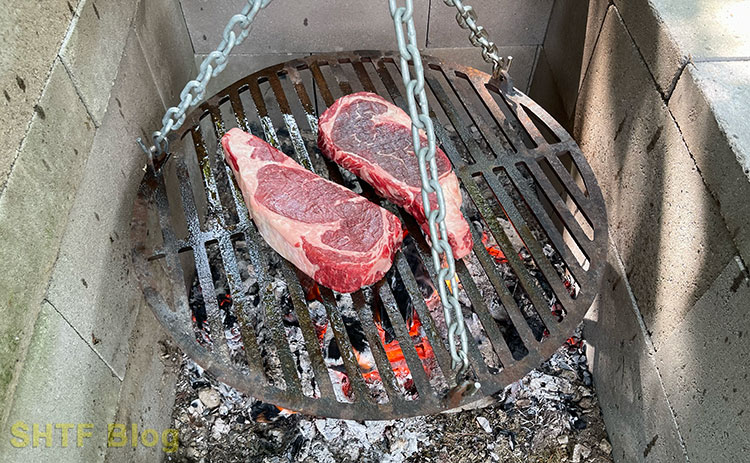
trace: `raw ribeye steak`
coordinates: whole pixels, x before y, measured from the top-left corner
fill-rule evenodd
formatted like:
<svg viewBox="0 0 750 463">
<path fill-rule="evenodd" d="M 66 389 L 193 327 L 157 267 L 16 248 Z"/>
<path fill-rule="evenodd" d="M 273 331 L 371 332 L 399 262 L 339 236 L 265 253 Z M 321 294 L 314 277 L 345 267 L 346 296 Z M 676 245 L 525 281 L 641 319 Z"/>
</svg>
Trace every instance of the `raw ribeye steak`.
<svg viewBox="0 0 750 463">
<path fill-rule="evenodd" d="M 290 158 L 261 139 L 234 127 L 221 140 L 226 160 L 230 165 L 259 232 L 271 247 L 309 276 L 324 286 L 340 292 L 352 292 L 380 280 L 392 265 L 393 259 L 403 240 L 402 225 L 396 216 L 344 187 L 324 179 L 305 169 Z"/>
<path fill-rule="evenodd" d="M 404 111 L 376 94 L 365 92 L 360 92 L 340 98 L 320 116 L 318 144 L 324 155 L 366 181 L 382 196 L 402 207 L 419 222 L 427 235 L 429 231 L 421 196 L 421 183 L 417 158 L 412 145 L 411 119 Z M 459 259 L 470 253 L 473 243 L 469 227 L 460 210 L 462 199 L 458 180 L 445 153 L 438 148 L 435 157 L 438 166 L 439 182 L 443 189 L 447 210 L 445 221 L 455 258 Z M 431 194 L 431 208 L 437 208 L 436 195 Z M 423 135 L 423 143 L 428 143 Z"/>
</svg>

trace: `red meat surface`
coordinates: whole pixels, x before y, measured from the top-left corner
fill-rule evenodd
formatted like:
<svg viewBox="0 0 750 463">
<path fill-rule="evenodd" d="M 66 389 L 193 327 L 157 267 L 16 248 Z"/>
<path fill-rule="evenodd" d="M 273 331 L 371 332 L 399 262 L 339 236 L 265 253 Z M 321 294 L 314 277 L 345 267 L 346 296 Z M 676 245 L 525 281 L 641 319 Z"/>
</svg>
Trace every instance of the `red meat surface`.
<svg viewBox="0 0 750 463">
<path fill-rule="evenodd" d="M 378 281 L 392 265 L 394 257 L 403 240 L 402 225 L 396 216 L 344 187 L 324 179 L 305 169 L 287 156 L 261 139 L 234 127 L 221 140 L 226 160 L 230 165 L 254 221 L 261 235 L 272 248 L 306 274 L 322 285 L 340 292 L 351 292 Z"/>
<path fill-rule="evenodd" d="M 365 92 L 360 92 L 340 98 L 320 116 L 318 144 L 324 155 L 369 183 L 377 193 L 403 208 L 418 221 L 428 236 L 429 230 L 421 197 L 421 183 L 417 159 L 412 144 L 411 119 L 404 111 L 376 94 Z M 447 209 L 445 219 L 449 239 L 455 258 L 459 259 L 470 253 L 473 243 L 469 227 L 460 210 L 462 199 L 458 180 L 445 153 L 436 148 L 436 160 L 438 168 L 438 180 L 443 190 Z M 431 204 L 432 209 L 437 208 L 436 195 L 432 193 Z M 423 143 L 428 142 L 423 134 Z"/>
</svg>

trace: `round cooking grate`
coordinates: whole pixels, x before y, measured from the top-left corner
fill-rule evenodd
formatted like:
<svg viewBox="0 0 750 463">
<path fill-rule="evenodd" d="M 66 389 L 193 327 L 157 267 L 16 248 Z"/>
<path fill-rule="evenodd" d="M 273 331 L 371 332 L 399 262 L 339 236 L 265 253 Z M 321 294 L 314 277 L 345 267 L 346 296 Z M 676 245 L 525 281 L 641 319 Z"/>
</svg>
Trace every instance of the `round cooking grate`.
<svg viewBox="0 0 750 463">
<path fill-rule="evenodd" d="M 386 419 L 435 413 L 493 394 L 543 362 L 571 335 L 594 300 L 606 260 L 607 226 L 603 198 L 589 165 L 571 136 L 541 108 L 519 90 L 506 95 L 488 83 L 488 74 L 424 56 L 425 78 L 438 139 L 462 185 L 463 212 L 473 228 L 474 252 L 456 264 L 460 297 L 468 330 L 471 376 L 482 385 L 477 394 L 465 397 L 457 386 L 445 340 L 446 331 L 439 300 L 434 291 L 430 251 L 417 223 L 406 214 L 376 196 L 368 186 L 322 157 L 317 147 L 317 116 L 342 95 L 360 91 L 376 92 L 404 109 L 405 103 L 396 53 L 360 52 L 317 55 L 266 68 L 227 87 L 190 114 L 181 129 L 170 137 L 170 158 L 162 165 L 148 167 L 135 202 L 132 225 L 133 255 L 137 275 L 150 307 L 183 351 L 217 378 L 261 400 L 314 415 L 352 419 Z M 410 232 L 391 270 L 381 282 L 346 296 L 316 285 L 267 246 L 251 221 L 217 141 L 231 127 L 239 127 L 267 140 L 319 175 L 343 184 L 396 213 Z"/>
</svg>

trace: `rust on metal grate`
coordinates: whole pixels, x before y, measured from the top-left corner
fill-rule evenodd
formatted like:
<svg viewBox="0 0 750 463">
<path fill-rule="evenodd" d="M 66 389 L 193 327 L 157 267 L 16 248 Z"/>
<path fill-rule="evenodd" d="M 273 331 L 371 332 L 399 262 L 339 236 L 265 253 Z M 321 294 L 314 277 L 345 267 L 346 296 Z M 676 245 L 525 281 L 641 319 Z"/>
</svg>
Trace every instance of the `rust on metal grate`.
<svg viewBox="0 0 750 463">
<path fill-rule="evenodd" d="M 592 172 L 575 141 L 554 119 L 523 93 L 503 94 L 488 84 L 488 74 L 424 56 L 426 83 L 439 143 L 451 161 L 464 193 L 464 212 L 474 235 L 474 252 L 456 265 L 467 320 L 476 320 L 468 345 L 472 376 L 483 385 L 478 394 L 458 402 L 447 393 L 455 384 L 443 326 L 421 293 L 419 278 L 434 277 L 428 244 L 415 221 L 321 155 L 316 146 L 317 117 L 339 97 L 357 91 L 374 91 L 404 109 L 404 92 L 394 53 L 355 52 L 311 56 L 263 69 L 227 87 L 191 113 L 180 130 L 170 138 L 172 154 L 163 166 L 149 166 L 136 199 L 131 226 L 135 267 L 149 305 L 183 351 L 219 379 L 263 401 L 314 415 L 352 419 L 382 419 L 429 414 L 495 393 L 542 363 L 570 336 L 594 300 L 606 260 L 607 226 L 603 198 Z M 331 331 L 342 357 L 336 375 L 346 377 L 349 397 L 342 399 L 319 338 L 320 327 L 311 316 L 302 275 L 284 259 L 275 271 L 284 279 L 294 317 L 304 338 L 303 346 L 314 377 L 313 392 L 307 394 L 284 325 L 285 314 L 275 305 L 272 263 L 279 259 L 258 234 L 217 142 L 231 126 L 250 131 L 279 147 L 308 169 L 346 186 L 357 184 L 364 196 L 396 213 L 407 228 L 414 258 L 424 262 L 425 275 L 418 276 L 403 250 L 397 253 L 391 274 L 367 290 L 352 293 L 353 309 L 364 334 L 385 399 L 377 399 L 371 390 L 373 373 L 364 371 L 333 291 L 320 287 L 319 303 L 325 308 L 326 328 Z M 245 354 L 241 362 L 230 357 L 208 248 L 216 249 Z M 192 278 L 197 278 L 205 305 L 211 344 L 197 341 L 188 292 Z M 256 310 L 244 287 L 234 243 L 244 241 L 258 285 L 260 302 Z M 396 380 L 392 345 L 382 340 L 386 320 L 403 359 L 398 375 L 408 370 L 410 390 L 406 391 Z M 417 347 L 410 332 L 414 322 L 402 315 L 404 303 L 412 307 L 425 343 Z M 265 352 L 275 351 L 281 377 L 271 378 L 263 364 Z M 260 316 L 269 333 L 261 340 L 253 323 Z M 421 354 L 428 345 L 435 364 L 428 369 Z"/>
</svg>

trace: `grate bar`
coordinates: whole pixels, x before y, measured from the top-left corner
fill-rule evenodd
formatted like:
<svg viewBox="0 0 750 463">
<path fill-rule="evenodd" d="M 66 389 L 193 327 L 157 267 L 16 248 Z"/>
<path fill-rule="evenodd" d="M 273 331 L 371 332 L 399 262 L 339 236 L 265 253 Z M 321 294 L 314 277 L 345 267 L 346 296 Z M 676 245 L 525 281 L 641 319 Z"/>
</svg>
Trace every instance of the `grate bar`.
<svg viewBox="0 0 750 463">
<path fill-rule="evenodd" d="M 268 79 L 282 114 L 286 128 L 289 132 L 290 136 L 296 155 L 296 161 L 308 170 L 314 172 L 312 161 L 309 154 L 288 102 L 277 73 L 269 75 Z"/>
<path fill-rule="evenodd" d="M 365 91 L 376 93 L 377 90 L 372 81 L 365 67 L 361 61 L 355 61 L 351 64 L 354 68 L 356 74 Z"/>
<path fill-rule="evenodd" d="M 480 98 L 485 107 L 502 129 L 506 136 L 514 138 L 514 147 L 517 154 L 523 151 L 522 147 L 532 144 L 531 148 L 534 149 L 540 146 L 534 143 L 525 127 L 518 118 L 513 109 L 517 107 L 517 104 L 510 105 L 502 93 L 498 93 L 499 98 L 503 101 L 505 108 L 512 114 L 509 116 L 505 113 L 489 92 L 487 85 L 483 82 L 475 75 L 468 78 L 475 92 Z M 503 153 L 497 153 L 499 157 Z M 524 143 L 525 139 L 529 143 Z"/>
<path fill-rule="evenodd" d="M 401 215 L 399 217 L 407 228 L 417 245 L 418 252 L 423 262 L 428 262 L 431 257 L 429 246 L 424 237 L 419 226 L 413 218 Z M 469 351 L 468 353 L 471 358 L 471 365 L 480 380 L 483 381 L 489 377 L 489 372 L 473 337 L 468 335 Z M 425 265 L 430 276 L 433 282 L 437 281 L 437 277 L 431 265 Z"/>
<path fill-rule="evenodd" d="M 321 286 L 320 290 L 323 301 L 327 313 L 329 325 L 333 331 L 346 372 L 355 394 L 356 399 L 370 406 L 373 402 L 372 397 L 366 385 L 361 373 L 360 368 L 348 335 L 344 322 L 337 306 L 333 292 L 329 289 Z"/>
<path fill-rule="evenodd" d="M 573 216 L 570 210 L 552 184 L 547 176 L 543 172 L 540 167 L 535 161 L 523 163 L 531 173 L 540 189 L 547 199 L 554 207 L 555 212 L 566 227 L 583 253 L 588 257 L 591 251 L 591 242 L 584 232 L 581 226 Z"/>
<path fill-rule="evenodd" d="M 432 348 L 439 366 L 450 387 L 455 386 L 455 377 L 451 373 L 451 360 L 450 355 L 445 346 L 445 342 L 439 334 L 434 321 L 424 300 L 421 296 L 421 292 L 415 278 L 403 253 L 399 252 L 396 256 L 395 264 L 402 281 L 410 294 L 418 296 L 412 298 L 412 303 L 423 327 L 428 341 Z"/>
<path fill-rule="evenodd" d="M 311 362 L 321 397 L 334 397 L 333 385 L 324 360 L 315 328 L 305 301 L 304 291 L 299 281 L 296 276 L 295 271 L 289 263 L 285 261 L 282 268 L 283 275 L 288 283 L 289 292 L 298 322 L 302 331 L 305 342 L 306 351 Z"/>
<path fill-rule="evenodd" d="M 318 62 L 314 62 L 310 65 L 310 69 L 314 79 L 317 88 L 320 92 L 322 98 L 326 105 L 329 106 L 333 104 L 334 100 L 327 82 L 324 77 L 320 68 Z"/>
<path fill-rule="evenodd" d="M 484 247 L 481 241 L 481 237 L 475 228 L 473 224 L 470 224 L 474 242 L 474 253 L 481 265 L 499 297 L 504 309 L 510 318 L 524 344 L 527 348 L 532 346 L 537 342 L 533 334 L 520 309 L 507 288 L 497 270 L 493 258 Z"/>
<path fill-rule="evenodd" d="M 475 204 L 482 203 L 485 207 L 479 209 L 493 236 L 500 246 L 516 276 L 532 302 L 537 312 L 550 332 L 554 331 L 557 321 L 553 319 L 551 314 L 536 284 L 532 281 L 531 276 L 516 252 L 505 252 L 513 248 L 505 233 L 493 219 L 493 215 L 485 216 L 489 210 L 484 203 L 484 199 L 480 196 L 472 195 Z M 496 197 L 500 199 L 507 217 L 514 227 L 536 261 L 548 262 L 535 241 L 528 226 L 514 205 L 509 195 L 493 175 L 485 175 L 485 180 Z M 471 196 L 476 183 L 472 180 L 467 179 L 464 183 Z M 554 278 L 559 279 L 555 273 Z M 545 277 L 550 278 L 545 272 Z M 530 248 L 536 245 L 534 249 Z"/>
<path fill-rule="evenodd" d="M 481 322 L 499 360 L 502 365 L 509 365 L 512 361 L 512 355 L 509 348 L 500 332 L 494 319 L 490 314 L 485 302 L 469 272 L 464 262 L 460 260 L 456 262 L 456 270 L 464 290 L 472 304 L 472 308 Z"/>
<path fill-rule="evenodd" d="M 573 257 L 569 247 L 561 243 L 562 236 L 559 230 L 555 227 L 538 198 L 527 183 L 523 181 L 520 173 L 515 166 L 508 166 L 506 172 L 517 190 L 523 197 L 537 221 L 541 224 L 547 236 L 555 247 L 559 244 L 563 245 L 567 255 Z M 540 269 L 557 296 L 560 302 L 571 300 L 570 293 L 565 289 L 559 276 L 545 255 L 539 243 L 528 230 L 522 230 L 521 236 L 526 243 L 528 237 L 527 247 L 531 253 Z M 582 269 L 575 259 L 569 264 L 569 269 Z M 588 255 L 588 246 L 580 246 L 584 253 Z M 492 177 L 492 182 L 488 182 L 491 187 L 497 178 Z M 544 195 L 549 197 L 551 193 L 543 190 Z M 588 243 L 588 238 L 584 236 L 584 240 Z M 567 211 L 565 205 L 560 205 Z M 576 221 L 575 226 L 580 229 Z M 570 218 L 575 222 L 571 214 Z"/>
<path fill-rule="evenodd" d="M 201 235 L 198 215 L 190 185 L 190 176 L 184 158 L 178 158 L 176 162 L 176 172 L 180 185 L 180 192 L 189 232 L 193 246 Z M 240 331 L 244 347 L 257 345 L 256 336 L 247 323 L 241 323 L 244 319 L 243 307 L 247 302 L 244 296 L 239 292 L 237 282 L 241 281 L 238 274 L 231 277 L 227 273 L 227 279 L 231 290 L 233 312 L 240 322 Z M 220 238 L 220 247 L 223 260 L 229 271 L 236 270 L 236 262 L 234 262 L 234 252 L 229 241 L 229 250 L 225 249 L 229 237 L 223 233 Z M 257 350 L 244 348 L 246 358 L 251 368 L 262 370 L 262 361 Z"/>
<path fill-rule="evenodd" d="M 490 126 L 479 110 L 470 98 L 465 98 L 459 100 L 466 113 L 495 154 L 496 158 L 500 158 L 509 153 L 517 153 L 524 144 L 519 133 L 515 131 L 509 121 L 505 118 L 501 119 L 499 127 L 496 124 L 494 131 Z M 442 72 L 454 93 L 459 93 L 458 82 L 459 77 L 454 73 Z M 471 136 L 465 132 L 467 125 L 453 123 L 457 129 L 463 129 L 464 133 L 462 137 L 465 141 L 470 139 L 476 143 Z M 451 103 L 443 89 L 442 96 L 448 103 Z M 483 154 L 483 157 L 488 157 L 489 153 L 479 150 L 477 145 L 477 150 Z M 457 113 L 457 109 L 452 105 L 455 118 L 460 120 L 460 117 L 456 117 Z M 442 86 L 433 78 L 430 79 L 442 90 Z M 461 78 L 469 86 L 472 84 L 466 79 Z M 444 103 L 439 99 L 441 105 Z M 500 131 L 499 135 L 495 132 Z"/>
<path fill-rule="evenodd" d="M 156 182 L 156 188 L 152 191 L 153 199 L 157 206 L 158 218 L 162 232 L 163 244 L 162 248 L 165 254 L 167 275 L 170 279 L 172 291 L 172 297 L 177 300 L 177 307 L 187 309 L 188 305 L 188 296 L 185 288 L 183 271 L 177 250 L 175 233 L 172 227 L 170 218 L 167 213 L 169 210 L 169 203 L 163 175 L 158 175 Z M 193 329 L 190 323 L 191 315 L 188 310 L 183 310 L 185 316 L 181 325 L 188 330 L 192 334 Z M 195 342 L 195 337 L 192 335 L 192 341 Z"/>
<path fill-rule="evenodd" d="M 365 306 L 367 305 L 361 290 L 352 294 L 352 299 L 369 346 L 384 388 L 390 401 L 395 405 L 403 402 L 403 398 L 398 391 L 396 379 L 390 363 L 373 320 L 373 314 L 371 310 Z"/>
<path fill-rule="evenodd" d="M 193 252 L 196 265 L 196 270 L 206 310 L 214 345 L 219 351 L 222 357 L 229 358 L 228 351 L 217 300 L 210 266 L 204 240 L 194 243 Z M 193 130 L 192 135 L 208 201 L 208 207 L 212 214 L 206 216 L 206 228 L 223 227 L 223 219 L 222 209 L 216 184 L 211 170 L 204 139 L 200 130 Z"/>
<path fill-rule="evenodd" d="M 403 354 L 414 384 L 419 394 L 419 400 L 432 401 L 436 398 L 421 361 L 414 346 L 403 318 L 399 310 L 391 289 L 382 279 L 375 286 L 392 325 L 400 348 Z"/>
<path fill-rule="evenodd" d="M 514 108 L 516 117 L 523 126 L 531 138 L 534 144 L 538 147 L 546 147 L 548 143 L 537 127 L 533 122 L 531 118 L 527 113 L 523 105 L 516 105 Z M 503 99 L 507 106 L 507 101 L 504 97 Z"/>
<path fill-rule="evenodd" d="M 573 198 L 576 205 L 590 223 L 590 218 L 586 215 L 586 210 L 591 206 L 591 202 L 590 198 L 586 197 L 582 190 L 576 183 L 568 169 L 562 163 L 558 156 L 552 156 L 547 158 L 547 160 L 555 172 L 557 177 L 563 185 L 567 193 Z"/>
</svg>

